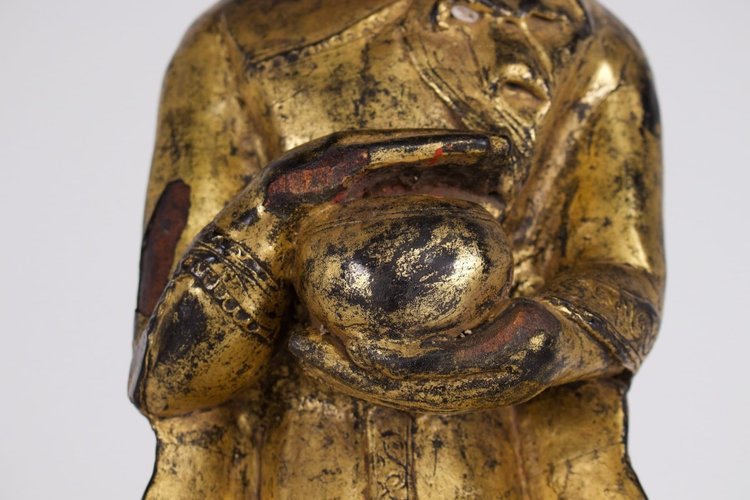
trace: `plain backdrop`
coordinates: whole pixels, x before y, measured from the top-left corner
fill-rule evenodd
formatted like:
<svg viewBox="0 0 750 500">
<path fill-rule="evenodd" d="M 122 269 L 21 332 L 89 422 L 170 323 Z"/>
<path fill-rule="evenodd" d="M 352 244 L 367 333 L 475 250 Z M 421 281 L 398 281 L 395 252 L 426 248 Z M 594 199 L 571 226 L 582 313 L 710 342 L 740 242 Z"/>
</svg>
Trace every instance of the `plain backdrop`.
<svg viewBox="0 0 750 500">
<path fill-rule="evenodd" d="M 134 499 L 140 497 L 152 470 L 155 442 L 148 424 L 127 401 L 126 387 L 144 200 L 161 78 L 170 57 L 189 24 L 212 3 L 208 0 L 0 0 L 0 329 L 0 499 Z M 710 2 L 694 0 L 609 0 L 605 3 L 630 26 L 642 43 L 654 69 L 662 109 L 666 164 L 665 205 L 669 277 L 665 317 L 658 343 L 634 382 L 630 396 L 630 437 L 632 461 L 647 491 L 653 499 L 737 499 L 749 497 L 746 475 L 750 469 L 749 397 L 746 367 L 750 348 L 750 237 L 750 141 L 749 2 L 738 0 Z"/>
</svg>

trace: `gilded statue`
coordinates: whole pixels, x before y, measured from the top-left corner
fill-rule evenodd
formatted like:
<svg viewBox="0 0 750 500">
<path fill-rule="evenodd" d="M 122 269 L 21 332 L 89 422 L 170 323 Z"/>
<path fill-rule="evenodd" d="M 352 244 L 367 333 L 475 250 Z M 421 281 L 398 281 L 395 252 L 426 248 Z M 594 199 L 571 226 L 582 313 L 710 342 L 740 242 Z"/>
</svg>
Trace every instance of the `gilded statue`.
<svg viewBox="0 0 750 500">
<path fill-rule="evenodd" d="M 225 0 L 193 24 L 172 61 L 165 80 L 146 204 L 130 398 L 152 424 L 157 437 L 156 465 L 145 497 L 157 499 L 197 498 L 450 499 L 645 498 L 628 458 L 626 394 L 630 381 L 654 342 L 660 319 L 665 273 L 662 243 L 660 120 L 650 72 L 637 41 L 614 16 L 593 0 Z"/>
</svg>

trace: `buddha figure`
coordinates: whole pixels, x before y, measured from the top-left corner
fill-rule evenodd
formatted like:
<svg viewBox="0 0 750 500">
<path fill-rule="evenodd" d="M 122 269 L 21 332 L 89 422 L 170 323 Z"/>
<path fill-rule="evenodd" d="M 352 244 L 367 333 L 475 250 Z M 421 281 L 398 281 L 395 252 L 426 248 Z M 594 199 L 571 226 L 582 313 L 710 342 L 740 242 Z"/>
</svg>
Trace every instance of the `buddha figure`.
<svg viewBox="0 0 750 500">
<path fill-rule="evenodd" d="M 662 246 L 660 121 L 650 73 L 640 47 L 625 27 L 593 0 L 224 0 L 194 23 L 170 64 L 163 89 L 156 145 L 147 198 L 129 397 L 153 425 L 157 438 L 156 465 L 145 497 L 157 499 L 198 498 L 450 499 L 645 498 L 628 458 L 626 393 L 631 379 L 653 344 L 659 325 L 665 275 Z"/>
</svg>

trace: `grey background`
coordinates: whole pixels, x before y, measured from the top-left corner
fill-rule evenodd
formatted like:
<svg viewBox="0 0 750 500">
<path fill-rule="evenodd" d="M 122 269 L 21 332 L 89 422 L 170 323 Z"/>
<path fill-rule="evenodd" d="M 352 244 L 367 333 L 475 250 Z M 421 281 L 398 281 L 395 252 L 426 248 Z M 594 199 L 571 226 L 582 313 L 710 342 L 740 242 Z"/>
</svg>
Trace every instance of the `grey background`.
<svg viewBox="0 0 750 500">
<path fill-rule="evenodd" d="M 146 421 L 128 403 L 125 392 L 137 274 L 142 207 L 154 133 L 156 107 L 162 75 L 169 58 L 189 23 L 212 2 L 205 0 L 78 0 L 1 0 L 0 5 L 0 324 L 0 499 L 86 498 L 131 499 L 140 497 L 152 469 L 154 440 Z M 750 112 L 748 59 L 750 3 L 737 0 L 710 2 L 691 0 L 607 0 L 607 4 L 633 29 L 650 57 L 660 96 L 665 134 L 667 248 L 670 275 L 664 324 L 656 347 L 635 380 L 630 397 L 630 438 L 633 463 L 652 499 L 748 499 L 745 474 L 750 470 L 750 435 L 746 421 L 750 400 L 745 368 L 750 344 L 750 307 L 749 168 Z"/>
</svg>

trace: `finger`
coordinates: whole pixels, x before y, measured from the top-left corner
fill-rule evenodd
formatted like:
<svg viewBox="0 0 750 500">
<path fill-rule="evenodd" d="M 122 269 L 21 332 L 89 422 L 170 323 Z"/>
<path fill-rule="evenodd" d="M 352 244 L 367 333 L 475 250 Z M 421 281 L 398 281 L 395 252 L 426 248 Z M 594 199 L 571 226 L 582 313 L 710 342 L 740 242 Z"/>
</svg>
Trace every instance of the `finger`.
<svg viewBox="0 0 750 500">
<path fill-rule="evenodd" d="M 502 165 L 509 154 L 509 143 L 504 137 L 471 132 L 416 131 L 397 132 L 354 132 L 333 136 L 327 140 L 322 140 L 293 152 L 269 166 L 266 205 L 273 208 L 296 202 L 322 202 L 333 198 L 359 175 L 398 166 L 426 168 L 448 165 L 479 167 L 483 165 Z"/>
<path fill-rule="evenodd" d="M 502 369 L 508 366 L 515 366 L 518 371 L 528 371 L 528 365 L 540 364 L 543 359 L 550 358 L 555 346 L 554 340 L 560 328 L 559 322 L 544 309 L 525 299 L 517 299 L 510 302 L 496 318 L 478 327 L 455 334 L 434 335 L 422 342 L 419 349 L 412 349 L 413 354 L 407 355 L 400 351 L 373 348 L 373 343 L 353 342 L 363 347 L 354 352 L 348 343 L 346 352 L 361 366 L 366 366 L 371 370 L 384 372 L 393 378 L 420 377 L 457 373 L 468 374 Z"/>
<path fill-rule="evenodd" d="M 446 164 L 457 165 L 476 165 L 487 160 L 490 155 L 498 156 L 506 151 L 506 143 L 496 136 L 494 143 L 491 136 L 484 134 L 467 132 L 431 133 L 420 132 L 392 138 L 388 140 L 374 143 L 368 146 L 368 162 L 365 169 L 371 171 L 398 165 L 405 165 L 421 167 L 433 167 Z"/>
<path fill-rule="evenodd" d="M 465 378 L 476 374 L 504 372 L 514 373 L 523 379 L 543 383 L 559 370 L 560 357 L 556 355 L 559 348 L 560 322 L 542 307 L 527 299 L 516 299 L 493 321 L 473 331 L 468 330 L 457 336 L 444 336 L 434 337 L 424 342 L 416 354 L 406 355 L 402 352 L 380 348 L 371 343 L 356 342 L 341 348 L 341 356 L 349 359 L 369 373 L 380 373 L 390 378 L 411 380 L 450 376 Z"/>
<path fill-rule="evenodd" d="M 426 378 L 394 379 L 376 371 L 364 370 L 349 359 L 342 347 L 331 340 L 331 336 L 308 332 L 291 336 L 289 347 L 293 354 L 297 356 L 303 367 L 310 375 L 349 395 L 375 403 L 407 410 L 448 413 L 488 408 L 499 405 L 514 404 L 532 397 L 545 388 L 538 384 L 521 380 L 512 368 L 490 372 L 467 374 L 456 374 L 442 377 L 436 376 Z"/>
<path fill-rule="evenodd" d="M 526 371 L 531 376 L 553 360 L 556 342 L 561 330 L 561 324 L 556 317 L 534 301 L 522 298 L 513 300 L 510 304 L 494 321 L 482 328 L 472 341 L 463 343 L 455 352 L 455 361 L 457 366 L 475 366 L 487 368 L 513 364 L 520 370 Z"/>
</svg>

